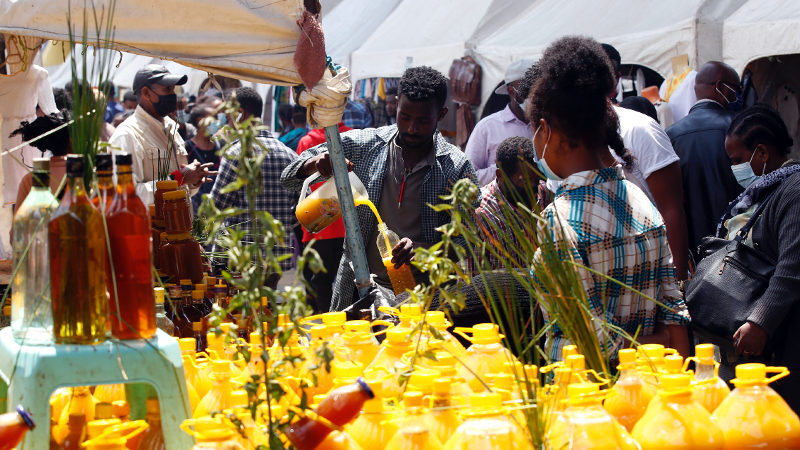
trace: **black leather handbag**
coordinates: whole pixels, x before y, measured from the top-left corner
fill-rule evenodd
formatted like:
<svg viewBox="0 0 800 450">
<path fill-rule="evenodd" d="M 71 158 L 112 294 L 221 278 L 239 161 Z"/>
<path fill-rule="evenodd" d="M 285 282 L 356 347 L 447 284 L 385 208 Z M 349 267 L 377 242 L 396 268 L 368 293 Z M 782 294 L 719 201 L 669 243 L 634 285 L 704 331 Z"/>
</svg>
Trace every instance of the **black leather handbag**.
<svg viewBox="0 0 800 450">
<path fill-rule="evenodd" d="M 733 349 L 733 335 L 747 320 L 758 300 L 764 293 L 775 270 L 776 262 L 758 251 L 742 242 L 768 203 L 770 196 L 762 202 L 748 221 L 739 231 L 733 240 L 728 240 L 711 237 L 704 238 L 697 253 L 702 259 L 697 266 L 694 276 L 687 284 L 685 290 L 685 300 L 691 319 L 691 324 L 696 336 L 703 340 L 717 345 L 730 354 Z"/>
</svg>

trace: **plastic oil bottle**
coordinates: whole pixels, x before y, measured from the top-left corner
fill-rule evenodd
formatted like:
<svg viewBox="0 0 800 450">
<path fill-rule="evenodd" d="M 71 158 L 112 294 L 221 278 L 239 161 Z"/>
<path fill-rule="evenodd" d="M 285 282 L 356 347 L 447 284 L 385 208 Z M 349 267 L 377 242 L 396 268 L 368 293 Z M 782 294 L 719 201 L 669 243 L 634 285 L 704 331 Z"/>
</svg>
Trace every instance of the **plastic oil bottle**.
<svg viewBox="0 0 800 450">
<path fill-rule="evenodd" d="M 690 387 L 690 376 L 686 374 L 666 374 L 661 376 L 661 383 L 662 389 L 658 393 L 661 401 L 651 403 L 645 414 L 634 427 L 632 434 L 643 450 L 670 449 L 703 449 L 712 450 L 724 448 L 725 440 L 723 434 L 712 420 L 711 416 L 704 407 L 692 399 L 692 391 Z"/>
<path fill-rule="evenodd" d="M 193 417 L 198 418 L 208 415 L 211 411 L 221 411 L 230 407 L 230 398 L 232 390 L 231 383 L 231 362 L 227 360 L 214 360 L 212 363 L 213 370 L 212 374 L 213 384 L 211 388 L 208 392 L 201 400 L 194 411 Z"/>
<path fill-rule="evenodd" d="M 115 401 L 126 400 L 126 397 L 124 384 L 109 384 L 105 385 L 99 385 L 96 387 L 93 395 L 98 402 L 111 403 Z"/>
<path fill-rule="evenodd" d="M 386 337 L 377 355 L 373 361 L 364 371 L 366 377 L 370 379 L 383 378 L 389 375 L 396 377 L 396 366 L 402 362 L 403 355 L 409 351 L 413 350 L 413 342 L 406 340 L 412 329 L 401 327 L 397 327 L 391 329 L 386 332 Z M 392 382 L 388 380 L 384 382 L 384 396 L 388 397 L 400 395 L 400 391 L 396 388 L 391 388 Z M 393 385 L 397 385 L 396 381 Z"/>
<path fill-rule="evenodd" d="M 441 343 L 442 347 L 449 351 L 459 359 L 461 359 L 466 355 L 466 350 L 462 344 L 446 329 L 452 326 L 451 325 L 442 311 L 430 311 L 426 313 L 426 320 L 431 327 L 435 328 L 438 333 L 444 338 L 444 341 Z"/>
<path fill-rule="evenodd" d="M 513 422 L 508 413 L 508 409 L 503 406 L 501 396 L 496 393 L 474 393 L 470 398 L 471 408 L 462 413 L 464 420 L 444 445 L 445 450 L 477 449 L 488 450 L 514 449 L 519 450 L 532 450 L 532 446 L 522 429 Z"/>
<path fill-rule="evenodd" d="M 696 346 L 695 353 L 695 357 L 687 358 L 687 361 L 695 361 L 695 369 L 693 387 L 693 399 L 702 405 L 709 413 L 713 413 L 722 402 L 730 393 L 730 388 L 718 375 L 719 364 L 713 358 L 714 349 L 712 344 L 701 344 Z"/>
<path fill-rule="evenodd" d="M 712 418 L 725 436 L 725 450 L 754 449 L 800 449 L 800 420 L 780 395 L 767 385 L 789 374 L 785 367 L 768 367 L 762 364 L 750 363 L 736 366 L 736 378 L 732 380 L 735 388 L 722 402 L 713 413 Z M 777 375 L 767 379 L 767 373 L 777 373 Z"/>
<path fill-rule="evenodd" d="M 458 414 L 457 409 L 453 408 L 451 393 L 451 380 L 446 378 L 434 379 L 432 386 L 432 394 L 430 397 L 430 409 L 427 414 L 429 424 L 431 431 L 436 435 L 440 442 L 446 442 L 462 422 Z"/>
<path fill-rule="evenodd" d="M 398 295 L 408 290 L 413 290 L 417 283 L 416 283 L 409 264 L 405 264 L 397 270 L 391 261 L 392 257 L 392 249 L 399 243 L 400 239 L 396 233 L 388 229 L 387 225 L 383 222 L 378 224 L 378 230 L 377 245 L 380 252 L 395 294 Z"/>
<path fill-rule="evenodd" d="M 627 432 L 600 404 L 602 397 L 597 383 L 573 383 L 568 386 L 569 407 L 561 414 L 556 416 L 548 432 L 548 438 L 552 448 L 566 448 L 604 450 L 637 450 L 637 445 Z"/>
<path fill-rule="evenodd" d="M 427 410 L 422 406 L 423 398 L 423 394 L 415 391 L 408 391 L 404 396 L 403 402 L 404 410 L 404 416 L 399 421 L 398 431 L 394 435 L 387 445 L 385 450 L 434 450 L 441 449 L 442 445 L 431 429 L 430 424 L 426 419 Z"/>
<path fill-rule="evenodd" d="M 141 450 L 165 450 L 165 442 L 163 436 L 163 432 L 160 413 L 160 407 L 158 398 L 153 397 L 146 399 L 146 420 L 149 426 L 141 438 L 138 449 Z"/>
<path fill-rule="evenodd" d="M 86 432 L 86 415 L 77 413 L 68 415 L 67 426 L 66 432 L 60 440 L 61 446 L 63 450 L 80 450 L 80 444 L 85 440 Z"/>
<path fill-rule="evenodd" d="M 351 437 L 356 440 L 363 450 L 384 450 L 391 439 L 397 431 L 398 427 L 397 423 L 391 420 L 392 416 L 385 410 L 384 403 L 384 399 L 382 395 L 382 383 L 378 380 L 367 382 L 375 395 L 373 399 L 366 401 L 359 417 L 352 423 L 346 426 L 346 430 Z"/>
<path fill-rule="evenodd" d="M 92 439 L 97 437 L 106 429 L 114 425 L 122 424 L 121 423 L 120 419 L 113 417 L 113 404 L 101 402 L 96 405 L 95 410 L 95 420 L 88 423 L 86 428 L 87 434 L 87 439 Z"/>
<path fill-rule="evenodd" d="M 634 426 L 644 414 L 651 401 L 656 394 L 656 389 L 642 380 L 638 373 L 636 366 L 636 349 L 624 349 L 619 351 L 619 378 L 612 388 L 608 390 L 603 406 L 613 416 L 630 432 Z"/>
<path fill-rule="evenodd" d="M 659 344 L 642 344 L 637 349 L 637 368 L 641 377 L 648 383 L 652 385 L 659 386 L 658 374 L 665 371 L 665 356 L 672 354 L 677 354 L 676 350 L 667 348 Z"/>
<path fill-rule="evenodd" d="M 351 352 L 350 358 L 359 363 L 364 367 L 368 367 L 376 357 L 380 348 L 377 342 L 374 340 L 370 331 L 372 324 L 365 320 L 355 320 L 345 322 L 345 334 L 343 337 L 343 342 Z"/>
<path fill-rule="evenodd" d="M 98 402 L 89 391 L 89 387 L 85 386 L 80 386 L 72 388 L 72 393 L 67 407 L 63 408 L 59 422 L 59 435 L 63 437 L 67 434 L 68 429 L 69 415 L 82 414 L 85 420 L 84 425 L 94 419 L 94 414 L 95 406 Z"/>
<path fill-rule="evenodd" d="M 92 437 L 81 445 L 81 448 L 89 450 L 124 450 L 129 449 L 128 443 L 132 440 L 137 439 L 147 427 L 146 421 L 135 421 L 122 424 L 118 424 L 107 427 L 97 436 Z"/>
<path fill-rule="evenodd" d="M 446 379 L 450 381 L 451 404 L 455 405 L 465 405 L 469 403 L 469 398 L 474 393 L 467 383 L 458 375 L 457 367 L 458 363 L 453 355 L 445 351 L 435 352 L 436 360 L 424 359 L 420 362 L 428 367 L 440 371 L 442 379 Z"/>
<path fill-rule="evenodd" d="M 455 328 L 455 332 L 472 342 L 471 346 L 467 349 L 464 363 L 467 367 L 460 367 L 458 371 L 460 377 L 466 380 L 472 390 L 477 393 L 484 391 L 484 385 L 473 373 L 482 378 L 488 374 L 502 372 L 505 362 L 517 360 L 501 343 L 502 337 L 499 333 L 497 325 L 488 323 L 478 324 L 471 328 Z M 464 333 L 473 333 L 471 338 Z"/>
</svg>

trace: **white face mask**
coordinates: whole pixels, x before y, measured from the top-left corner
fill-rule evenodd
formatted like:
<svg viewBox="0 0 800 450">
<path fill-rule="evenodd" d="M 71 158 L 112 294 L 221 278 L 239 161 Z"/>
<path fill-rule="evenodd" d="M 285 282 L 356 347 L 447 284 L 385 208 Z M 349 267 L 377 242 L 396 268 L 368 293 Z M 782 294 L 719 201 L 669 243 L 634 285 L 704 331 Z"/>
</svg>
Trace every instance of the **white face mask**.
<svg viewBox="0 0 800 450">
<path fill-rule="evenodd" d="M 755 175 L 751 165 L 753 159 L 758 150 L 759 149 L 754 150 L 754 151 L 750 161 L 743 163 L 731 166 L 734 175 L 738 183 L 745 188 L 747 188 L 753 183 L 763 176 L 765 172 L 766 162 L 764 164 L 761 175 Z"/>
</svg>

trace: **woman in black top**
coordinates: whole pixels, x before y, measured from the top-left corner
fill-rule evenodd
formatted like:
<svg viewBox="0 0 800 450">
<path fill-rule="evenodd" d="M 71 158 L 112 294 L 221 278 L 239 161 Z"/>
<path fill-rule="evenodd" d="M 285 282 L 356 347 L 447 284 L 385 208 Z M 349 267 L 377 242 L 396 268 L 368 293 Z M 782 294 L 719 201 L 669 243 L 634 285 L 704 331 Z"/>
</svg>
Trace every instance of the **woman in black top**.
<svg viewBox="0 0 800 450">
<path fill-rule="evenodd" d="M 197 128 L 197 134 L 185 143 L 186 150 L 188 154 L 188 160 L 190 163 L 196 160 L 202 164 L 209 163 L 213 163 L 209 170 L 218 171 L 220 166 L 220 157 L 217 152 L 225 145 L 224 140 L 214 139 L 209 134 L 210 131 L 217 132 L 214 129 L 208 130 L 201 123 L 205 118 L 213 115 L 214 109 L 207 105 L 198 105 L 192 111 L 189 118 L 189 122 Z M 203 183 L 196 194 L 191 198 L 194 213 L 196 214 L 201 203 L 203 194 L 210 194 L 213 187 L 213 183 Z"/>
<path fill-rule="evenodd" d="M 718 227 L 717 236 L 732 239 L 761 203 L 767 200 L 768 204 L 743 242 L 777 262 L 775 271 L 764 294 L 760 297 L 748 319 L 733 336 L 739 362 L 763 362 L 769 365 L 787 366 L 791 374 L 777 383 L 776 389 L 796 412 L 800 412 L 800 354 L 796 349 L 800 334 L 800 248 L 800 164 L 788 158 L 793 142 L 783 121 L 777 111 L 764 105 L 755 105 L 742 112 L 732 123 L 727 132 L 725 148 L 732 161 L 734 174 L 739 182 L 746 190 L 729 205 Z M 732 368 L 722 366 L 719 374 L 725 378 L 733 377 Z"/>
</svg>

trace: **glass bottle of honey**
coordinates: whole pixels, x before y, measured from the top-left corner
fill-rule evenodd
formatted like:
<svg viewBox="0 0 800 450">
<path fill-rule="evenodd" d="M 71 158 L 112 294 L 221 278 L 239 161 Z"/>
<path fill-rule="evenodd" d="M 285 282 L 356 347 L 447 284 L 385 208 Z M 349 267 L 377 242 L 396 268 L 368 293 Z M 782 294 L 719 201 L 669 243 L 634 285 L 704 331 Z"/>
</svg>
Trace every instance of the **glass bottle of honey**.
<svg viewBox="0 0 800 450">
<path fill-rule="evenodd" d="M 106 213 L 112 265 L 107 266 L 108 291 L 110 295 L 109 306 L 111 313 L 111 328 L 113 336 L 120 339 L 147 339 L 153 337 L 156 331 L 155 306 L 153 286 L 151 243 L 151 226 L 148 208 L 137 194 L 132 176 L 132 155 L 123 151 L 115 156 L 117 171 L 117 181 L 115 195 Z"/>
<path fill-rule="evenodd" d="M 103 213 L 107 212 L 115 194 L 115 186 L 112 178 L 113 172 L 113 166 L 112 155 L 108 153 L 98 153 L 96 156 L 96 162 L 95 166 L 97 178 L 97 185 L 98 189 L 95 196 L 92 198 L 92 202 L 95 207 Z"/>
<path fill-rule="evenodd" d="M 102 214 L 93 206 L 87 195 L 83 179 L 85 168 L 84 157 L 80 155 L 67 155 L 67 186 L 62 200 L 49 222 L 50 272 L 54 328 L 53 332 L 56 343 L 67 344 L 95 344 L 105 339 L 108 302 L 106 295 L 106 250 L 105 233 Z"/>
</svg>

